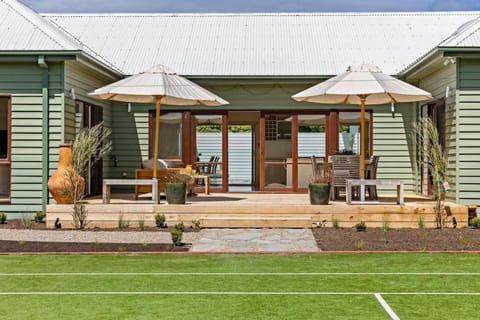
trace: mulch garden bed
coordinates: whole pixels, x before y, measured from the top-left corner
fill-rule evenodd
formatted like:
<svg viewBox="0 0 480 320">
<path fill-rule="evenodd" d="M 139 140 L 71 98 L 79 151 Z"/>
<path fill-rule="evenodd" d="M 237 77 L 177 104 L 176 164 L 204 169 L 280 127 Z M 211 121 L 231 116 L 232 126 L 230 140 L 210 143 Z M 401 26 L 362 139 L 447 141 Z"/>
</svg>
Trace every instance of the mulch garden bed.
<svg viewBox="0 0 480 320">
<path fill-rule="evenodd" d="M 368 228 L 364 231 L 360 232 L 353 228 L 314 228 L 313 233 L 319 247 L 323 251 L 412 251 L 416 252 L 431 251 L 480 251 L 480 229 L 463 228 L 457 229 L 390 229 L 385 231 L 381 228 Z"/>
<path fill-rule="evenodd" d="M 151 252 L 188 252 L 191 244 L 183 244 L 179 246 L 173 246 L 173 244 L 140 244 L 118 243 L 82 243 L 60 242 L 41 242 L 19 241 L 0 241 L 0 253 L 40 253 L 44 252 L 59 253 L 113 253 L 136 252 L 142 252 L 146 253 Z"/>
</svg>

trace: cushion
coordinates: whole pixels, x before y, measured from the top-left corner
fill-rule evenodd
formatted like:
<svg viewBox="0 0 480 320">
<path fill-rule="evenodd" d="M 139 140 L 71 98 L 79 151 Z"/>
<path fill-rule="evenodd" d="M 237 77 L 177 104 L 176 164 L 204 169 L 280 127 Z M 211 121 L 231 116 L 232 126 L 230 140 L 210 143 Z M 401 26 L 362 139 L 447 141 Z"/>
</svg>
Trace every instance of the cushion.
<svg viewBox="0 0 480 320">
<path fill-rule="evenodd" d="M 142 168 L 149 169 L 153 169 L 153 159 L 147 159 L 149 160 L 144 160 L 142 163 Z M 157 165 L 157 169 L 164 169 L 168 168 L 168 166 L 166 162 L 162 159 L 158 159 Z"/>
</svg>

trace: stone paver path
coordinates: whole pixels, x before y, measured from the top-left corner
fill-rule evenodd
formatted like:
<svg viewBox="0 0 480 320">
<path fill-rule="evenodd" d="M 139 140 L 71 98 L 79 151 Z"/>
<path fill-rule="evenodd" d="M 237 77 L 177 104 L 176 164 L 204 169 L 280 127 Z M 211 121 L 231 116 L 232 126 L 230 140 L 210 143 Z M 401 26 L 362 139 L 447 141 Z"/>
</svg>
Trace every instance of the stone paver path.
<svg viewBox="0 0 480 320">
<path fill-rule="evenodd" d="M 196 242 L 194 242 L 190 251 L 193 252 L 281 252 L 315 252 L 319 251 L 312 233 L 310 229 L 202 229 Z"/>
</svg>

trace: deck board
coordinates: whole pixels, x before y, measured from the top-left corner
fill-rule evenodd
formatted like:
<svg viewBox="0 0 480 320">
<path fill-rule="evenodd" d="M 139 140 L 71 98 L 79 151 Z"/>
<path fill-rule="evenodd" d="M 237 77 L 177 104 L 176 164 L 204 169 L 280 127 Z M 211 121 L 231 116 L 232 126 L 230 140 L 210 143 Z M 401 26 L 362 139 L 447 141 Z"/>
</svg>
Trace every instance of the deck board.
<svg viewBox="0 0 480 320">
<path fill-rule="evenodd" d="M 120 215 L 131 222 L 131 226 L 137 226 L 139 220 L 143 219 L 146 226 L 154 226 L 154 215 L 158 213 L 165 214 L 168 223 L 173 224 L 182 221 L 188 226 L 194 221 L 200 221 L 201 227 L 244 227 L 307 228 L 319 222 L 326 221 L 327 226 L 331 226 L 334 220 L 338 221 L 341 227 L 351 227 L 360 221 L 365 221 L 370 227 L 382 227 L 387 221 L 392 228 L 418 228 L 419 219 L 423 219 L 426 227 L 435 227 L 434 202 L 429 199 L 418 196 L 407 195 L 403 206 L 394 204 L 396 195 L 381 197 L 379 201 L 348 205 L 344 201 L 331 201 L 329 205 L 310 205 L 308 195 L 304 194 L 254 193 L 217 193 L 209 195 L 202 194 L 195 196 L 190 196 L 185 205 L 168 205 L 163 198 L 160 204 L 154 205 L 148 197 L 144 200 L 134 200 L 132 194 L 113 194 L 111 204 L 102 204 L 101 198 L 95 198 L 87 199 L 86 207 L 88 212 L 89 227 L 116 227 Z M 71 227 L 72 205 L 49 205 L 47 209 L 47 226 L 51 227 L 58 216 L 62 222 L 62 226 Z M 460 228 L 468 225 L 468 206 L 447 203 Z"/>
</svg>

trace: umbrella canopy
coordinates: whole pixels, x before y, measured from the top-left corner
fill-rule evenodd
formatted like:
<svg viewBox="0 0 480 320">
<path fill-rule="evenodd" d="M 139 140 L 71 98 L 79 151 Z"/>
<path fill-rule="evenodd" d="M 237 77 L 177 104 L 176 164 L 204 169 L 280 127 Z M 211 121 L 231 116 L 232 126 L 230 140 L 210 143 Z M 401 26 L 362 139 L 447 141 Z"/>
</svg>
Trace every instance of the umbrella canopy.
<svg viewBox="0 0 480 320">
<path fill-rule="evenodd" d="M 362 178 L 364 177 L 365 159 L 365 105 L 373 105 L 391 103 L 413 102 L 432 99 L 431 94 L 407 83 L 385 74 L 375 65 L 367 64 L 363 64 L 359 66 L 351 66 L 347 68 L 347 71 L 292 96 L 294 100 L 305 102 L 332 104 L 359 104 L 361 107 L 361 164 L 360 173 Z"/>
<path fill-rule="evenodd" d="M 228 104 L 228 102 L 219 97 L 189 80 L 176 74 L 176 72 L 162 65 L 157 65 L 147 70 L 126 78 L 93 91 L 88 94 L 99 99 L 137 103 L 155 103 L 156 107 L 155 137 L 154 152 L 154 165 L 158 160 L 158 149 L 160 118 L 160 108 L 161 104 L 175 105 L 179 106 L 192 105 L 199 105 L 216 106 Z M 157 166 L 153 165 L 153 178 L 157 179 Z"/>
</svg>

